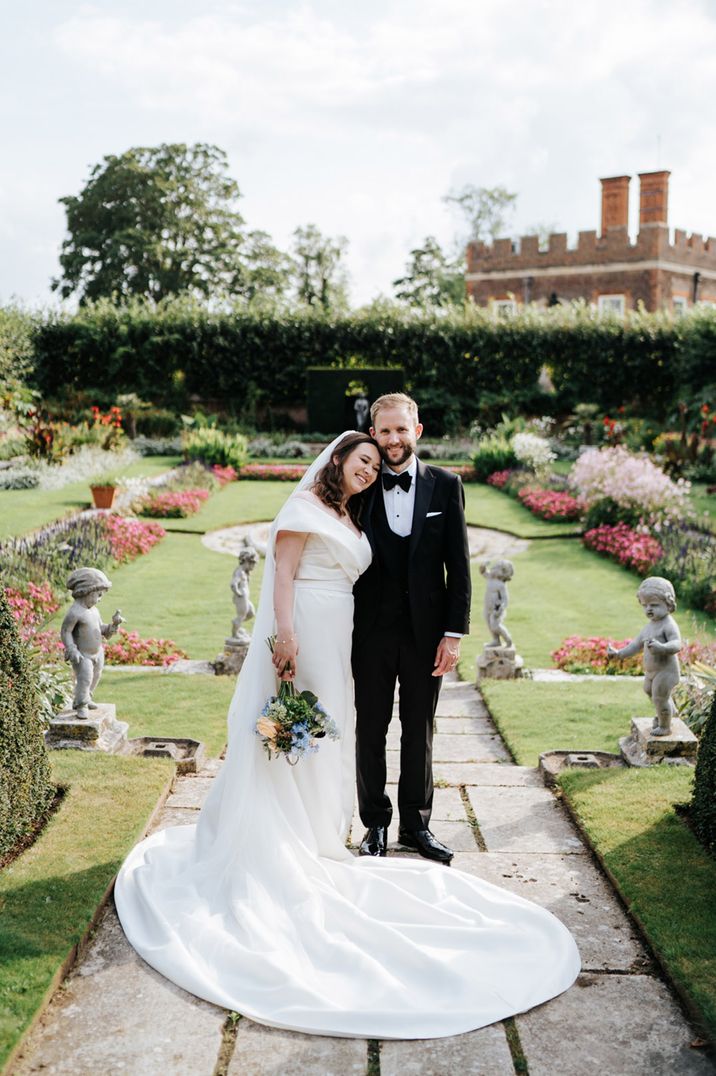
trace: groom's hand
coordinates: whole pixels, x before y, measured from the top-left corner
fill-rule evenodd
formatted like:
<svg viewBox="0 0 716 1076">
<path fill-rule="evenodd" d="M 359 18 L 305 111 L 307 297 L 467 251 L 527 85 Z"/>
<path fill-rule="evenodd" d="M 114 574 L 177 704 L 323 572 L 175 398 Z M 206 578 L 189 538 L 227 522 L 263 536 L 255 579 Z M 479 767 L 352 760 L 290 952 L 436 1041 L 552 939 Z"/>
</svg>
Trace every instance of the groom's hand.
<svg viewBox="0 0 716 1076">
<path fill-rule="evenodd" d="M 438 646 L 432 675 L 436 677 L 442 676 L 446 673 L 454 670 L 457 664 L 460 652 L 460 639 L 448 636 L 444 636 L 441 640 Z"/>
</svg>

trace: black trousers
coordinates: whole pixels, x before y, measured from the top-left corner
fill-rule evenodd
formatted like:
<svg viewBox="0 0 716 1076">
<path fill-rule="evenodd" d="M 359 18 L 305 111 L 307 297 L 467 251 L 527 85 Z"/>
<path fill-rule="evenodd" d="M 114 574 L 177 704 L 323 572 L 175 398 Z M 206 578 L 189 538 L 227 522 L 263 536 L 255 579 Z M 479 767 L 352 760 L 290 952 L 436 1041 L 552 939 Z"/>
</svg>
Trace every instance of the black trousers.
<svg viewBox="0 0 716 1076">
<path fill-rule="evenodd" d="M 408 615 L 399 621 L 382 626 L 361 643 L 353 646 L 353 669 L 355 682 L 357 787 L 361 820 L 366 827 L 389 825 L 392 817 L 392 804 L 386 792 L 386 734 L 391 720 L 396 680 L 399 684 L 399 716 L 401 727 L 400 772 L 398 791 L 398 806 L 401 825 L 409 830 L 428 828 L 433 801 L 432 742 L 434 716 L 442 678 L 432 676 L 434 656 L 418 652 Z"/>
</svg>

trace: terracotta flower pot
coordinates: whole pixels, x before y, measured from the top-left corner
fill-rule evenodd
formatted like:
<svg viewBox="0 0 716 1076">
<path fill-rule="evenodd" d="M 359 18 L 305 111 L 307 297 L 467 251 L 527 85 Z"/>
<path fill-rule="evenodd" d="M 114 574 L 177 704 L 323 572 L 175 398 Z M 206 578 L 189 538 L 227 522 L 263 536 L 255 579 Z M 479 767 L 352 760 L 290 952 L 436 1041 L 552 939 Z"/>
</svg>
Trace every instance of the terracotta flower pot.
<svg viewBox="0 0 716 1076">
<path fill-rule="evenodd" d="M 114 501 L 116 491 L 116 487 L 112 485 L 94 485 L 90 487 L 92 494 L 95 507 L 102 509 L 110 509 Z"/>
</svg>

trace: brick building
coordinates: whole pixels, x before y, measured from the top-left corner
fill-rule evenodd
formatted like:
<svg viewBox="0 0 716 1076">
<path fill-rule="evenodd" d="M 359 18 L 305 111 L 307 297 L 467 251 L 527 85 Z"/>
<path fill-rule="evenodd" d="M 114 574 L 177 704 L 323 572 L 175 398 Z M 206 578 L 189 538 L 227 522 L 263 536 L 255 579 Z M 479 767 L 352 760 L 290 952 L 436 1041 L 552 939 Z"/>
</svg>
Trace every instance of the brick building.
<svg viewBox="0 0 716 1076">
<path fill-rule="evenodd" d="M 514 243 L 511 239 L 496 239 L 491 245 L 480 242 L 468 244 L 466 282 L 468 295 L 480 306 L 492 306 L 500 313 L 508 314 L 529 301 L 543 306 L 582 298 L 602 310 L 622 312 L 643 303 L 647 310 L 667 309 L 680 314 L 696 303 L 716 304 L 716 240 L 676 229 L 671 241 L 668 224 L 668 171 L 640 173 L 639 232 L 633 244 L 628 235 L 629 175 L 602 179 L 601 231 L 580 231 L 575 249 L 568 247 L 566 234 L 550 234 L 547 249 L 540 249 L 538 236 L 527 236 Z"/>
</svg>

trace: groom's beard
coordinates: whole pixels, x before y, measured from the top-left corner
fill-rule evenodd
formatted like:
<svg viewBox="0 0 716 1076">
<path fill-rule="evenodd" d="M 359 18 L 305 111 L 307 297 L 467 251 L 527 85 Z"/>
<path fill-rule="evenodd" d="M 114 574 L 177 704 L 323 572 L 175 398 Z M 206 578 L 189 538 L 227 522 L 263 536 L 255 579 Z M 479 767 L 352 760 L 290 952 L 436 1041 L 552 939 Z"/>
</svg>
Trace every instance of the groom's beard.
<svg viewBox="0 0 716 1076">
<path fill-rule="evenodd" d="M 413 445 L 403 443 L 393 450 L 395 454 L 391 456 L 388 448 L 380 448 L 382 458 L 388 467 L 393 469 L 400 466 L 409 461 L 415 450 Z M 395 451 L 399 447 L 400 451 Z"/>
</svg>

